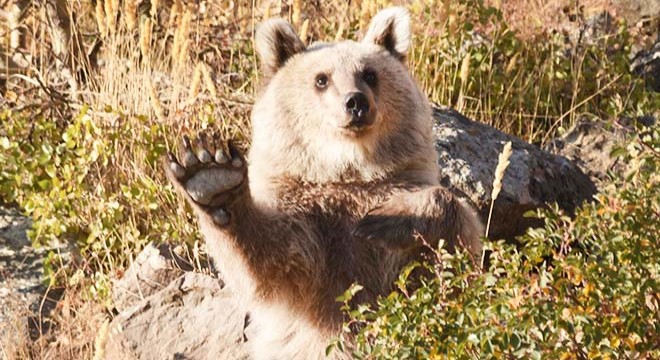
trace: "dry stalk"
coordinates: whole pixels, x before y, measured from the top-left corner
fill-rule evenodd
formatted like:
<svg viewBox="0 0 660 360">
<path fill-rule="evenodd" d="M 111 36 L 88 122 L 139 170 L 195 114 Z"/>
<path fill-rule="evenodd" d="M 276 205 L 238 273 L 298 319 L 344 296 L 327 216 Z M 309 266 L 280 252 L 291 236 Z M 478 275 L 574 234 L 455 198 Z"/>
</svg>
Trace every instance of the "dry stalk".
<svg viewBox="0 0 660 360">
<path fill-rule="evenodd" d="M 335 42 L 340 42 L 343 37 L 344 30 L 345 26 L 343 20 L 339 25 L 339 27 L 335 36 L 334 39 Z"/>
<path fill-rule="evenodd" d="M 155 86 L 151 80 L 148 83 L 150 98 L 150 102 L 155 113 L 157 117 L 160 121 L 165 121 L 165 110 L 161 102 L 159 97 Z"/>
<path fill-rule="evenodd" d="M 14 51 L 19 48 L 22 47 L 23 43 L 24 34 L 25 30 L 21 28 L 21 19 L 27 8 L 30 4 L 30 1 L 23 0 L 10 3 L 9 9 L 7 13 L 7 23 L 10 33 L 9 46 L 12 51 Z"/>
<path fill-rule="evenodd" d="M 104 5 L 105 1 L 103 0 L 98 0 L 96 4 L 95 11 L 95 16 L 98 28 L 100 33 L 103 38 L 107 35 L 107 29 L 105 17 L 105 7 Z"/>
<path fill-rule="evenodd" d="M 105 0 L 104 2 L 105 24 L 108 34 L 113 34 L 116 30 L 116 24 L 117 14 L 119 3 L 118 5 L 118 0 Z"/>
<path fill-rule="evenodd" d="M 509 141 L 504 145 L 503 150 L 500 154 L 498 158 L 498 163 L 495 172 L 494 176 L 493 187 L 491 195 L 491 202 L 485 236 L 488 237 L 491 220 L 494 203 L 498 196 L 502 188 L 502 182 L 504 175 L 505 171 L 510 163 L 509 159 L 512 153 L 512 143 Z"/>
<path fill-rule="evenodd" d="M 266 3 L 264 11 L 262 18 L 262 20 L 266 20 L 270 18 L 271 16 L 271 3 L 270 1 L 266 1 Z"/>
<path fill-rule="evenodd" d="M 167 29 L 168 28 L 169 29 L 173 28 L 175 23 L 176 19 L 180 17 L 180 16 L 183 11 L 183 5 L 182 5 L 180 0 L 175 0 L 170 10 L 170 12 Z"/>
<path fill-rule="evenodd" d="M 137 15 L 137 0 L 125 0 L 124 5 L 123 14 L 127 29 L 130 31 L 136 30 L 138 22 Z M 153 0 L 152 3 L 153 5 Z"/>
<path fill-rule="evenodd" d="M 158 10 L 159 6 L 159 0 L 151 0 L 150 11 L 150 15 L 152 18 L 157 19 Z"/>
<path fill-rule="evenodd" d="M 152 22 L 149 18 L 145 18 L 141 25 L 139 41 L 140 43 L 140 50 L 143 58 L 148 59 L 150 58 L 151 52 L 152 28 Z"/>
<path fill-rule="evenodd" d="M 308 39 L 309 21 L 309 19 L 306 19 L 302 24 L 300 29 L 299 36 L 302 43 L 306 44 Z"/>
<path fill-rule="evenodd" d="M 189 33 L 190 24 L 192 16 L 191 11 L 186 11 L 179 24 L 175 32 L 175 34 L 172 49 L 172 55 L 175 67 L 180 67 L 185 65 L 187 53 L 188 53 L 189 41 L 188 37 Z"/>
<path fill-rule="evenodd" d="M 195 97 L 199 94 L 201 85 L 202 73 L 203 64 L 201 62 L 196 65 L 194 70 L 193 75 L 191 86 L 189 90 L 188 99 L 189 102 L 193 102 Z"/>
<path fill-rule="evenodd" d="M 459 74 L 459 78 L 461 82 L 460 86 L 459 95 L 456 107 L 459 112 L 463 111 L 465 107 L 465 95 L 468 79 L 470 67 L 471 55 L 472 54 L 468 53 L 464 57 L 461 63 L 460 73 Z"/>
<path fill-rule="evenodd" d="M 302 1 L 300 0 L 293 0 L 292 9 L 292 23 L 294 27 L 299 28 L 301 19 L 302 9 Z"/>
<path fill-rule="evenodd" d="M 108 338 L 109 320 L 106 320 L 102 325 L 95 339 L 94 344 L 94 355 L 93 360 L 101 360 L 105 359 L 105 348 Z"/>
<path fill-rule="evenodd" d="M 215 86 L 215 84 L 212 78 L 210 70 L 207 64 L 203 63 L 202 64 L 201 70 L 202 74 L 202 77 L 204 81 L 204 84 L 207 90 L 214 99 L 217 98 L 217 90 Z"/>
</svg>

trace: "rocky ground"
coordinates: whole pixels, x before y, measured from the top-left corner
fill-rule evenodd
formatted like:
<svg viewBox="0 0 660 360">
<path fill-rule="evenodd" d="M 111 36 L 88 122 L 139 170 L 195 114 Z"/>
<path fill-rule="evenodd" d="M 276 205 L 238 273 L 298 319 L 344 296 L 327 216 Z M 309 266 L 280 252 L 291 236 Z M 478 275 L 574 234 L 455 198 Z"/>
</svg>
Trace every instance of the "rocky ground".
<svg viewBox="0 0 660 360">
<path fill-rule="evenodd" d="M 47 289 L 43 282 L 43 262 L 49 251 L 64 250 L 61 246 L 56 245 L 35 249 L 31 244 L 26 233 L 31 224 L 29 219 L 20 214 L 18 210 L 4 205 L 0 205 L 0 335 L 12 330 L 21 322 L 25 321 L 25 315 L 46 312 L 48 308 L 52 307 L 52 301 L 43 301 Z M 31 333 L 39 331 L 38 322 L 32 321 L 33 317 L 28 317 Z"/>
<path fill-rule="evenodd" d="M 0 206 L 0 309 L 4 309 L 0 313 L 0 323 L 4 324 L 9 321 L 7 317 L 10 313 L 9 309 L 19 310 L 23 308 L 28 309 L 28 305 L 38 300 L 44 289 L 41 280 L 43 273 L 42 265 L 45 249 L 36 250 L 31 246 L 26 234 L 30 224 L 27 218 L 19 214 L 17 210 Z"/>
</svg>

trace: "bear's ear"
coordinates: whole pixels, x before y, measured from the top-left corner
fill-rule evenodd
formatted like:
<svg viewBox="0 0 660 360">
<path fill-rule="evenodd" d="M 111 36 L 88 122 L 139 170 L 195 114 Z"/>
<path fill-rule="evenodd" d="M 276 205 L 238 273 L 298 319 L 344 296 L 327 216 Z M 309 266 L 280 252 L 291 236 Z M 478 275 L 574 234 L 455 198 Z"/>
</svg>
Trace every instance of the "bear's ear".
<svg viewBox="0 0 660 360">
<path fill-rule="evenodd" d="M 407 10 L 401 7 L 392 7 L 380 11 L 372 20 L 363 41 L 365 43 L 372 43 L 383 47 L 389 51 L 392 55 L 403 61 L 406 57 L 410 44 L 410 19 Z"/>
<path fill-rule="evenodd" d="M 261 59 L 264 75 L 267 77 L 274 75 L 278 70 L 289 58 L 298 53 L 303 51 L 305 47 L 293 28 L 289 23 L 281 19 L 271 19 L 263 23 L 257 28 L 255 39 L 256 51 Z"/>
</svg>

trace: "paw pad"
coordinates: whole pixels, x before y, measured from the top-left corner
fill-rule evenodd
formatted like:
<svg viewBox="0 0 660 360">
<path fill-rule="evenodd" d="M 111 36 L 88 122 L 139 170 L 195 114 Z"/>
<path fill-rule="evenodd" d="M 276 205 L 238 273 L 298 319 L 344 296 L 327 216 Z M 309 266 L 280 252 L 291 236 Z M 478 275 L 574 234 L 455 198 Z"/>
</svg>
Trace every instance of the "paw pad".
<svg viewBox="0 0 660 360">
<path fill-rule="evenodd" d="M 229 224 L 229 214 L 224 207 L 233 201 L 245 183 L 247 169 L 245 161 L 240 152 L 235 148 L 231 142 L 226 143 L 217 141 L 210 143 L 204 136 L 200 136 L 193 144 L 188 137 L 184 137 L 179 161 L 174 154 L 168 152 L 167 163 L 165 169 L 171 181 L 182 188 L 189 196 L 194 203 L 207 210 L 217 224 L 222 226 Z"/>
</svg>

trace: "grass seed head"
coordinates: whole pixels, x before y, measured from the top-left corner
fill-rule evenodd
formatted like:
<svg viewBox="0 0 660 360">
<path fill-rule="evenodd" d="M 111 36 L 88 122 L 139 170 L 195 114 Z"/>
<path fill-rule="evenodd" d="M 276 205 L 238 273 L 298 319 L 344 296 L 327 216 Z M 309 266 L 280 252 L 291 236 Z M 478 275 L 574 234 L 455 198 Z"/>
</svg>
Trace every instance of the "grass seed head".
<svg viewBox="0 0 660 360">
<path fill-rule="evenodd" d="M 512 144 L 509 140 L 505 145 L 503 149 L 498 158 L 498 163 L 495 172 L 494 180 L 493 184 L 493 188 L 491 196 L 492 201 L 495 201 L 499 194 L 501 190 L 502 186 L 502 181 L 506 170 L 510 162 L 509 160 L 512 153 Z"/>
</svg>

